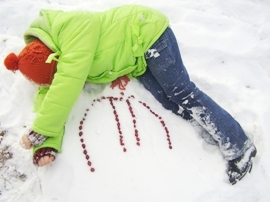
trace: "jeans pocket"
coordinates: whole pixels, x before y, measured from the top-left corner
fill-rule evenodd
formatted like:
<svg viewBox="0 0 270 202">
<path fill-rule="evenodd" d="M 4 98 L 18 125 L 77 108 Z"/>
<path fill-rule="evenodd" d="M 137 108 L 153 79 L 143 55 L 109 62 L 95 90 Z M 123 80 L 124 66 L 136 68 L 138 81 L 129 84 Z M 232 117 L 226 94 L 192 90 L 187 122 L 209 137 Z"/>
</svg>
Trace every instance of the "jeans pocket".
<svg viewBox="0 0 270 202">
<path fill-rule="evenodd" d="M 175 61 L 175 60 L 171 51 L 170 47 L 168 43 L 169 42 L 165 37 L 160 39 L 149 49 L 149 50 L 155 53 L 155 55 L 154 53 L 151 58 L 148 54 L 148 58 L 146 60 L 148 66 L 151 70 L 151 71 L 154 75 L 157 74 L 161 73 L 162 71 L 166 71 L 166 69 L 176 62 Z"/>
</svg>

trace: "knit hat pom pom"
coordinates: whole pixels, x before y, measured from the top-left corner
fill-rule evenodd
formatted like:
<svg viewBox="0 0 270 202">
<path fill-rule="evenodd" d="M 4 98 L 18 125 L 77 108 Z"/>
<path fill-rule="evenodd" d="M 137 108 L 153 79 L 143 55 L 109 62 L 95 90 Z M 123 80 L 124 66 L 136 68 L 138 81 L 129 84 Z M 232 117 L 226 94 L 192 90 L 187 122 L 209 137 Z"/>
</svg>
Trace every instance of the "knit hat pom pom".
<svg viewBox="0 0 270 202">
<path fill-rule="evenodd" d="M 6 58 L 4 61 L 4 63 L 7 69 L 10 70 L 14 71 L 18 70 L 18 58 L 14 53 L 10 53 Z"/>
</svg>

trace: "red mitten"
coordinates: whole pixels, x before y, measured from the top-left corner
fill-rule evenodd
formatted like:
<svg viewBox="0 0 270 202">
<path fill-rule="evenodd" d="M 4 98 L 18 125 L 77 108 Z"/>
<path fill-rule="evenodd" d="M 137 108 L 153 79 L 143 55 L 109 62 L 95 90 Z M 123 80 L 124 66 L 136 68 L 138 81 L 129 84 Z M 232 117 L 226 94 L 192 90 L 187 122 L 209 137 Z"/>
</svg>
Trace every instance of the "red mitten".
<svg viewBox="0 0 270 202">
<path fill-rule="evenodd" d="M 46 148 L 42 148 L 36 151 L 33 157 L 33 161 L 34 165 L 38 165 L 39 160 L 43 157 L 47 156 L 52 157 L 54 157 L 54 161 L 56 157 L 56 150 L 52 148 L 48 148 L 44 147 Z"/>
</svg>

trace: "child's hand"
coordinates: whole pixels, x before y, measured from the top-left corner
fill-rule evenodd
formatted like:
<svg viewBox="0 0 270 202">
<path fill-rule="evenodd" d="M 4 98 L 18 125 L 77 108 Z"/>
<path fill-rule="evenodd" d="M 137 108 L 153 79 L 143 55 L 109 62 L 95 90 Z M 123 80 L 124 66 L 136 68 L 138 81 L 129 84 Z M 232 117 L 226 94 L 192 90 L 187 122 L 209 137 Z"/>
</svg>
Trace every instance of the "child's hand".
<svg viewBox="0 0 270 202">
<path fill-rule="evenodd" d="M 29 140 L 27 136 L 28 135 L 23 135 L 21 139 L 21 142 L 20 143 L 22 147 L 26 149 L 30 149 L 32 146 L 32 144 Z"/>
<path fill-rule="evenodd" d="M 21 139 L 21 142 L 20 143 L 22 147 L 26 149 L 30 149 L 33 146 L 39 146 L 48 138 L 44 136 L 33 131 L 30 131 L 30 133 L 26 135 L 23 135 Z"/>
<path fill-rule="evenodd" d="M 33 162 L 35 166 L 36 165 L 40 167 L 43 166 L 47 165 L 51 163 L 55 160 L 56 156 L 56 150 L 52 148 L 45 147 L 45 148 L 38 149 L 34 154 L 33 158 Z"/>
<path fill-rule="evenodd" d="M 53 162 L 55 158 L 52 156 L 45 156 L 41 158 L 40 159 L 38 162 L 38 166 L 40 167 L 44 166 Z"/>
</svg>

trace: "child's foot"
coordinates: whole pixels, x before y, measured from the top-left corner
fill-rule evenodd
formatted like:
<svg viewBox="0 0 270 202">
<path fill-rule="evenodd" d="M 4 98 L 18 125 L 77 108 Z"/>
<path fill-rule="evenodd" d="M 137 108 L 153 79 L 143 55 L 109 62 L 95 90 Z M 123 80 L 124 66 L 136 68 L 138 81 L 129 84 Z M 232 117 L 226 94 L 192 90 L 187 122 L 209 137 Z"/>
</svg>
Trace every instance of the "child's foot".
<svg viewBox="0 0 270 202">
<path fill-rule="evenodd" d="M 245 176 L 247 172 L 251 172 L 252 166 L 252 157 L 253 159 L 256 155 L 257 151 L 254 145 L 251 148 L 246 151 L 243 155 L 237 158 L 230 161 L 228 161 L 228 168 L 227 173 L 229 177 L 229 182 L 233 185 L 239 181 Z"/>
</svg>

